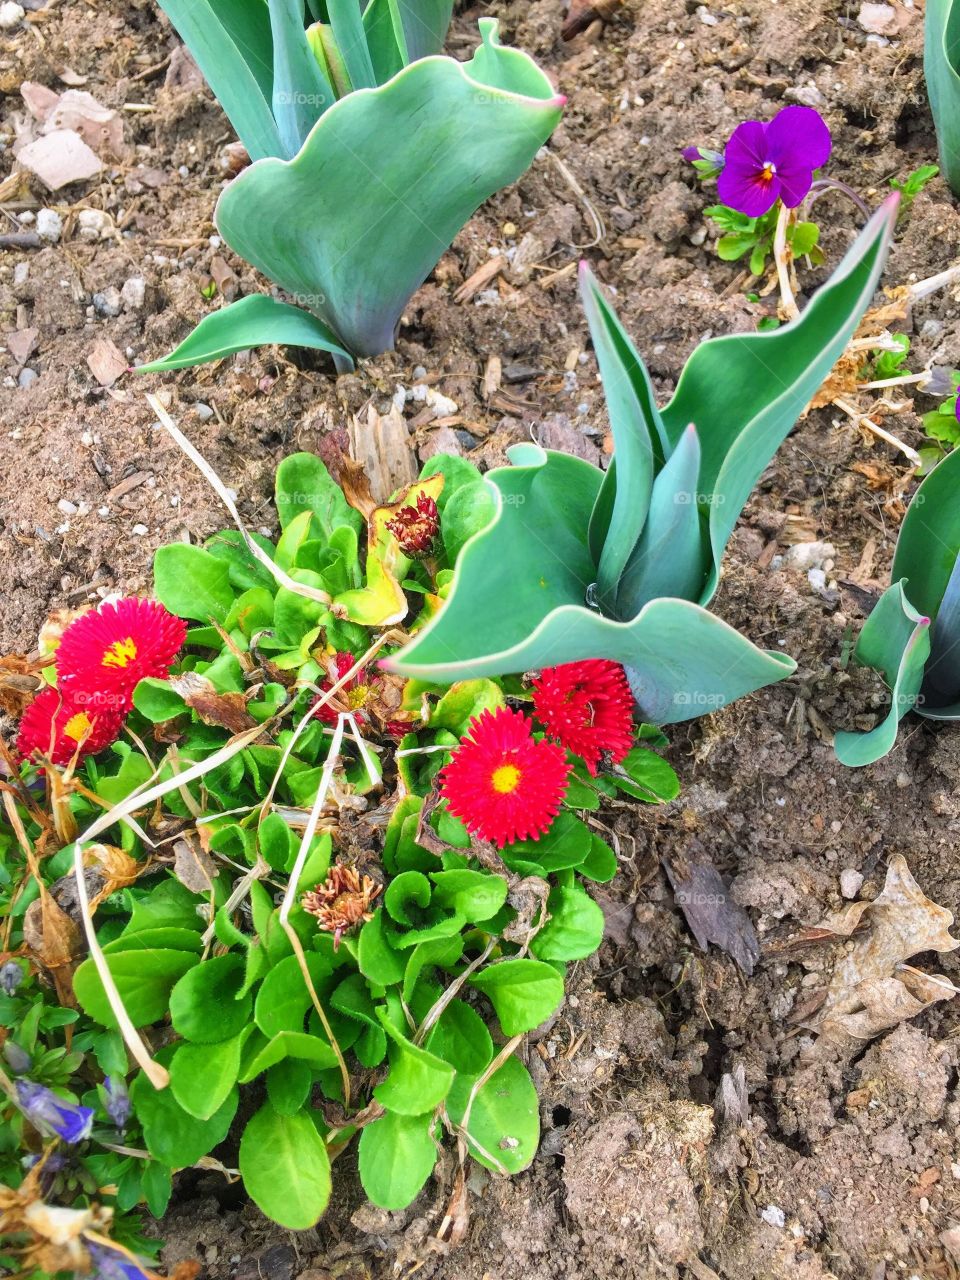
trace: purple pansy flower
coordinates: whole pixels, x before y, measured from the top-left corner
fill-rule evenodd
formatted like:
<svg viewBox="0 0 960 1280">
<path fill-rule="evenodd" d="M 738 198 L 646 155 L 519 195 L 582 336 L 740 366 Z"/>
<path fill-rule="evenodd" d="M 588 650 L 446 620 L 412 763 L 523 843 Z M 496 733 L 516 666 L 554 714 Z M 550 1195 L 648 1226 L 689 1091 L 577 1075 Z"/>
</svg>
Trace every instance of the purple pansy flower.
<svg viewBox="0 0 960 1280">
<path fill-rule="evenodd" d="M 811 108 L 796 105 L 783 108 L 769 124 L 749 120 L 739 125 L 728 142 L 724 156 L 724 167 L 718 179 L 718 195 L 724 204 L 750 217 L 758 217 L 769 211 L 779 198 L 789 208 L 798 207 L 810 190 L 813 172 L 827 162 L 831 151 L 831 137 L 828 127 L 818 113 Z"/>
<path fill-rule="evenodd" d="M 46 1087 L 27 1080 L 16 1080 L 16 1086 L 18 1101 L 25 1115 L 35 1127 L 45 1134 L 58 1137 L 73 1145 L 88 1137 L 91 1131 L 94 1114 L 93 1109 L 76 1104 L 62 1098 Z"/>
</svg>

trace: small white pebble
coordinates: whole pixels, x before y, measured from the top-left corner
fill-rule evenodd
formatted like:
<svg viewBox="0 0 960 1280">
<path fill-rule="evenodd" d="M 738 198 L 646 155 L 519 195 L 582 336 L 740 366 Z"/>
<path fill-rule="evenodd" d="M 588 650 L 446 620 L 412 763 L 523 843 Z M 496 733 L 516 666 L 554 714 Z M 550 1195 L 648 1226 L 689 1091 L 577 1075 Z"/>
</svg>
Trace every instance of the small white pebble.
<svg viewBox="0 0 960 1280">
<path fill-rule="evenodd" d="M 36 216 L 34 212 L 29 210 L 25 210 L 18 215 L 18 220 L 21 225 L 28 226 L 32 224 L 36 221 Z"/>
<path fill-rule="evenodd" d="M 217 235 L 211 235 L 209 238 L 209 243 L 210 247 L 216 250 L 222 246 L 222 239 Z"/>
<path fill-rule="evenodd" d="M 69 516 L 76 514 L 78 509 L 76 504 L 65 498 L 61 498 L 57 504 L 58 510 L 63 514 Z"/>
<path fill-rule="evenodd" d="M 863 874 L 852 868 L 845 868 L 840 875 L 840 890 L 843 898 L 850 901 L 856 899 L 864 880 Z"/>
<path fill-rule="evenodd" d="M 13 28 L 23 21 L 25 14 L 24 8 L 13 0 L 6 0 L 0 6 L 0 29 L 9 30 Z"/>
<path fill-rule="evenodd" d="M 13 282 L 14 286 L 19 286 L 25 283 L 29 275 L 29 263 L 25 261 L 17 263 L 14 268 L 13 277 Z"/>
<path fill-rule="evenodd" d="M 149 531 L 146 525 L 138 523 L 132 527 L 132 533 L 137 536 L 145 536 Z"/>
<path fill-rule="evenodd" d="M 768 1224 L 782 1229 L 785 1224 L 785 1216 L 783 1210 L 777 1206 L 773 1205 L 768 1205 L 762 1212 L 760 1216 Z"/>
<path fill-rule="evenodd" d="M 817 568 L 811 568 L 807 575 L 809 583 L 814 590 L 820 591 L 824 589 L 826 585 L 826 575 L 823 569 Z"/>
<path fill-rule="evenodd" d="M 60 241 L 63 225 L 60 215 L 54 209 L 44 208 L 38 212 L 36 220 L 36 230 L 40 239 L 52 244 Z"/>
<path fill-rule="evenodd" d="M 194 412 L 199 419 L 204 422 L 209 421 L 214 415 L 214 410 L 207 404 L 199 401 L 194 407 Z"/>
<path fill-rule="evenodd" d="M 107 517 L 110 513 L 110 509 L 108 505 L 104 505 L 98 508 L 98 514 L 102 517 Z"/>
<path fill-rule="evenodd" d="M 144 306 L 146 284 L 143 276 L 135 276 L 127 279 L 122 287 L 120 294 L 124 308 L 131 310 L 139 310 Z"/>
</svg>

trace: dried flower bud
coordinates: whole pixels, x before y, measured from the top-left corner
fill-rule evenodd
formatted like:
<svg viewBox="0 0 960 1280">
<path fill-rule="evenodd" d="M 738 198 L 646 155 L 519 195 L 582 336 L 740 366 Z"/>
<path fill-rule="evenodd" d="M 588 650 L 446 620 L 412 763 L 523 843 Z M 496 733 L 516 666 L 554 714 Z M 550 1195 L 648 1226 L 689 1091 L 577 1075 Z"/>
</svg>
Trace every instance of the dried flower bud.
<svg viewBox="0 0 960 1280">
<path fill-rule="evenodd" d="M 382 891 L 382 885 L 378 884 L 368 875 L 361 875 L 355 868 L 341 864 L 333 864 L 323 884 L 303 896 L 302 903 L 305 910 L 316 917 L 320 929 L 334 934 L 334 949 L 338 947 L 342 935 L 356 925 L 373 918 L 372 904 Z"/>
<path fill-rule="evenodd" d="M 415 559 L 423 558 L 430 553 L 439 531 L 439 513 L 435 500 L 427 494 L 419 494 L 415 507 L 408 505 L 399 507 L 391 520 L 387 521 L 386 526 L 397 539 L 404 554 Z"/>
</svg>

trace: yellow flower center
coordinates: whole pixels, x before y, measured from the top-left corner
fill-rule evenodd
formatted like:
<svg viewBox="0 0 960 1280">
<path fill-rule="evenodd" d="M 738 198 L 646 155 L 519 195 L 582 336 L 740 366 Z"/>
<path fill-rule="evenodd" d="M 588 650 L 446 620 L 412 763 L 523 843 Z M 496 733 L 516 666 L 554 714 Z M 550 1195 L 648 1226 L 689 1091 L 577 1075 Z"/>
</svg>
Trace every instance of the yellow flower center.
<svg viewBox="0 0 960 1280">
<path fill-rule="evenodd" d="M 521 780 L 521 772 L 516 766 L 509 764 L 504 764 L 495 769 L 491 777 L 491 781 L 494 791 L 500 794 L 510 794 L 516 790 Z"/>
<path fill-rule="evenodd" d="M 772 180 L 776 173 L 776 165 L 768 161 L 764 166 L 760 176 L 762 182 L 768 182 Z"/>
<path fill-rule="evenodd" d="M 81 742 L 92 727 L 92 723 L 85 712 L 78 712 L 69 719 L 64 726 L 64 734 L 77 743 Z"/>
<path fill-rule="evenodd" d="M 369 685 L 359 685 L 354 688 L 346 691 L 348 707 L 352 710 L 357 710 L 362 708 L 365 704 L 368 698 L 370 691 Z"/>
<path fill-rule="evenodd" d="M 129 636 L 125 639 L 115 641 L 105 652 L 102 659 L 102 666 L 106 667 L 125 668 L 137 657 L 137 647 L 133 638 Z"/>
</svg>

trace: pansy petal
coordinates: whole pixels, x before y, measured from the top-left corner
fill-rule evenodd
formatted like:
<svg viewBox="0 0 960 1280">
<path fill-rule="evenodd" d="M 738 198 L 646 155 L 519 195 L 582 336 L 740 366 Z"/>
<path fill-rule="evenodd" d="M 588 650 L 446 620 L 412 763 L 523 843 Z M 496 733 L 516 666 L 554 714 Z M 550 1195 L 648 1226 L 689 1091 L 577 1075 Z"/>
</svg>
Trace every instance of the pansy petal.
<svg viewBox="0 0 960 1280">
<path fill-rule="evenodd" d="M 722 203 L 750 217 L 759 217 L 768 211 L 774 204 L 780 192 L 780 184 L 776 178 L 765 179 L 761 176 L 762 170 L 746 168 L 728 163 L 718 177 L 717 182 L 718 197 Z"/>
<path fill-rule="evenodd" d="M 812 172 L 808 169 L 792 167 L 786 167 L 777 171 L 777 177 L 780 188 L 780 195 L 784 204 L 789 208 L 794 208 L 801 204 L 810 190 L 812 183 Z"/>
<path fill-rule="evenodd" d="M 745 121 L 736 128 L 728 141 L 724 154 L 726 164 L 744 164 L 761 171 L 768 159 L 766 136 L 767 126 L 757 121 Z"/>
<path fill-rule="evenodd" d="M 780 110 L 766 129 L 766 141 L 770 159 L 777 167 L 778 174 L 784 169 L 813 171 L 823 166 L 831 154 L 832 142 L 830 132 L 825 122 L 815 109 L 799 105 L 793 105 Z"/>
</svg>

